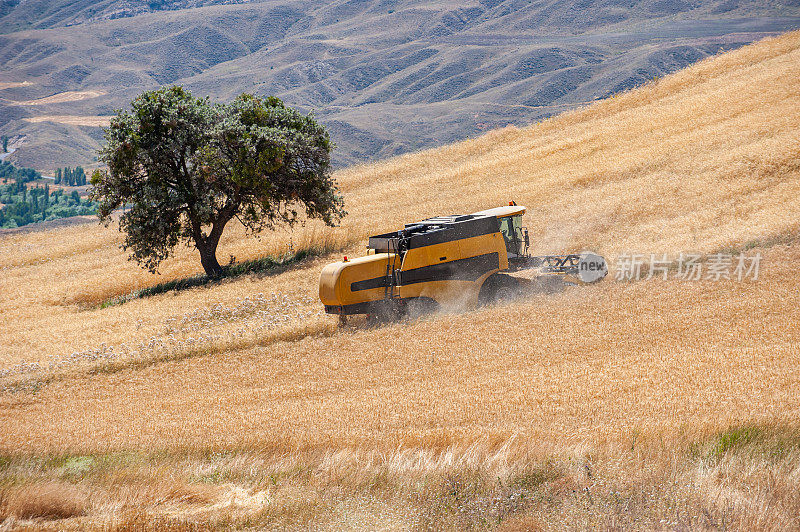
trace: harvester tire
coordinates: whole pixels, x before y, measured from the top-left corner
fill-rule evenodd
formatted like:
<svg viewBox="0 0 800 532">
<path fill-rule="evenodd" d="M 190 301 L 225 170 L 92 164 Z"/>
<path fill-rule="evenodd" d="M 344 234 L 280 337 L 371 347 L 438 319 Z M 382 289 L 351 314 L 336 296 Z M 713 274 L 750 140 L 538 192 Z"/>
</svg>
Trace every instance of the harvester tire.
<svg viewBox="0 0 800 532">
<path fill-rule="evenodd" d="M 563 278 L 558 275 L 543 275 L 534 279 L 532 285 L 532 291 L 538 293 L 551 294 L 563 292 L 565 288 L 565 283 Z"/>
<path fill-rule="evenodd" d="M 479 304 L 489 304 L 513 299 L 519 296 L 523 293 L 523 280 L 504 274 L 500 274 L 496 273 L 487 278 L 482 285 L 479 296 Z"/>
<path fill-rule="evenodd" d="M 423 315 L 432 313 L 438 310 L 439 306 L 438 302 L 431 298 L 425 297 L 417 297 L 406 300 L 405 311 L 405 315 L 411 318 L 419 317 Z"/>
<path fill-rule="evenodd" d="M 371 305 L 369 313 L 367 315 L 367 323 L 370 325 L 376 325 L 389 322 L 396 321 L 402 317 L 405 313 L 405 306 L 401 300 L 386 299 L 385 300 L 377 301 Z"/>
</svg>

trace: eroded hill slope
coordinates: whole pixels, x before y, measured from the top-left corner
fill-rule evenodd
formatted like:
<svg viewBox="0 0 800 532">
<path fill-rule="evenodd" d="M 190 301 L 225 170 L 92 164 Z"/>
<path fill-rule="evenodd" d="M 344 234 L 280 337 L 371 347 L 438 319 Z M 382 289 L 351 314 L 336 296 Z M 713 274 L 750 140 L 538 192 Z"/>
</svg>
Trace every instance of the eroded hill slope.
<svg viewBox="0 0 800 532">
<path fill-rule="evenodd" d="M 10 160 L 46 171 L 68 165 L 91 166 L 101 137 L 101 129 L 78 117 L 103 117 L 124 106 L 139 92 L 166 84 L 180 83 L 200 95 L 226 100 L 243 91 L 278 96 L 305 111 L 314 110 L 340 144 L 333 157 L 341 166 L 455 142 L 507 124 L 524 125 L 663 76 L 709 56 L 800 25 L 800 7 L 787 2 L 721 1 L 694 3 L 680 1 L 528 2 L 507 1 L 437 2 L 334 1 L 321 3 L 286 1 L 234 2 L 207 1 L 155 2 L 109 0 L 101 2 L 45 2 L 30 0 L 6 5 L 0 12 L 0 81 L 29 84 L 0 90 L 0 135 L 27 135 L 27 141 Z M 34 107 L 18 103 L 67 93 L 103 93 L 92 99 L 49 101 Z"/>
</svg>

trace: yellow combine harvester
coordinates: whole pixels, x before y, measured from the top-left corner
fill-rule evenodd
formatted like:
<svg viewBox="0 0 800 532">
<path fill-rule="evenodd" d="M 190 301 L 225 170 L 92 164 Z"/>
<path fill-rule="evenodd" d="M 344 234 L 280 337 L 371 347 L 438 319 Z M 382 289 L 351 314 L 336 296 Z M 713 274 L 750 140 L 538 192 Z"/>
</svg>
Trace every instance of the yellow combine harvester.
<svg viewBox="0 0 800 532">
<path fill-rule="evenodd" d="M 468 215 L 441 216 L 406 225 L 402 230 L 370 237 L 366 256 L 329 264 L 322 271 L 320 281 L 320 297 L 327 313 L 340 315 L 365 314 L 374 319 L 387 319 L 401 315 L 411 308 L 426 310 L 442 305 L 460 305 L 471 306 L 506 298 L 523 290 L 528 281 L 502 273 L 537 268 L 541 274 L 562 276 L 576 283 L 598 281 L 607 274 L 606 264 L 602 257 L 592 254 L 533 257 L 528 254 L 529 242 L 528 231 L 520 225 L 526 208 L 512 203 L 508 206 L 495 208 Z"/>
</svg>

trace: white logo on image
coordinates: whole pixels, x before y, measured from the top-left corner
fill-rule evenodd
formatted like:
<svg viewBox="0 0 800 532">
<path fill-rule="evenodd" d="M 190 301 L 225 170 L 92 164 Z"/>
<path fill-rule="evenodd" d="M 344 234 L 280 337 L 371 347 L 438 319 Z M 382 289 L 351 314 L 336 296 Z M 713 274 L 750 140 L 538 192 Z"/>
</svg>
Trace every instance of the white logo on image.
<svg viewBox="0 0 800 532">
<path fill-rule="evenodd" d="M 607 263 L 603 257 L 592 252 L 585 251 L 580 254 L 580 258 L 578 264 L 578 276 L 581 281 L 585 283 L 592 283 L 601 280 L 607 275 L 608 271 Z"/>
</svg>

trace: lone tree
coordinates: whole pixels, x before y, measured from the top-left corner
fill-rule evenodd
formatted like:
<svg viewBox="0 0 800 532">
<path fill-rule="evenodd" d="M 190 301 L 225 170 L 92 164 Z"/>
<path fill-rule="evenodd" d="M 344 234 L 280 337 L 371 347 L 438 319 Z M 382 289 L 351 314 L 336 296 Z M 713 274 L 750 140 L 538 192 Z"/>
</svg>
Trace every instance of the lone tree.
<svg viewBox="0 0 800 532">
<path fill-rule="evenodd" d="M 283 223 L 292 226 L 298 221 L 298 208 L 309 218 L 319 218 L 331 227 L 346 214 L 330 170 L 331 143 L 325 129 L 310 116 L 305 116 L 273 97 L 263 99 L 244 93 L 228 104 L 213 104 L 207 98 L 197 99 L 179 85 L 143 93 L 132 102 L 131 111 L 121 111 L 111 120 L 99 158 L 109 168 L 92 174 L 92 199 L 99 201 L 98 216 L 108 226 L 113 211 L 124 204 L 131 207 L 119 217 L 120 230 L 127 233 L 122 248 L 131 252 L 130 258 L 153 272 L 180 242 L 196 246 L 206 274 L 215 278 L 223 272 L 215 253 L 226 224 L 235 217 L 250 231 L 257 232 Z"/>
</svg>

